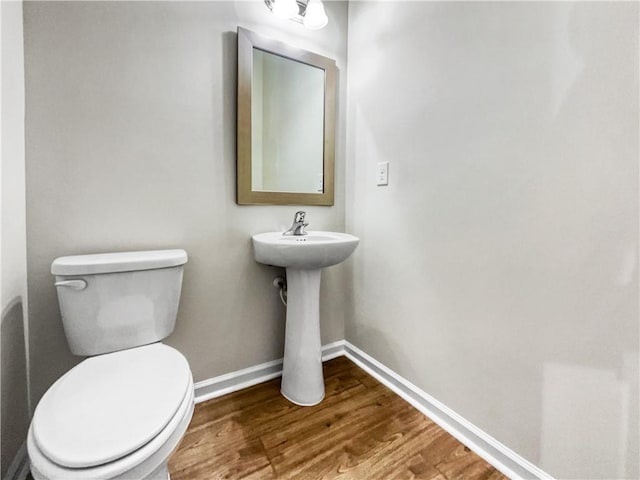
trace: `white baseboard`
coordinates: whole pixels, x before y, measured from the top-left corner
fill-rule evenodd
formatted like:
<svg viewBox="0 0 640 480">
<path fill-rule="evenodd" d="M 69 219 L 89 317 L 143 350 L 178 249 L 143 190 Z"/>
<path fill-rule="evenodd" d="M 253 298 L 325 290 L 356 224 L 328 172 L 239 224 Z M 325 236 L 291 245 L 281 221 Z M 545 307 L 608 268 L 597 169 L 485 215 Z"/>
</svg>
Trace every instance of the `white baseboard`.
<svg viewBox="0 0 640 480">
<path fill-rule="evenodd" d="M 529 479 L 554 480 L 551 476 L 534 465 L 410 382 L 347 341 L 341 340 L 322 347 L 322 360 L 326 361 L 344 355 L 405 400 L 496 468 L 513 480 Z M 281 376 L 282 370 L 282 358 L 196 383 L 196 404 L 217 397 Z"/>
<path fill-rule="evenodd" d="M 7 471 L 3 480 L 25 480 L 29 472 L 29 464 L 26 446 L 26 441 L 20 447 Z"/>
<path fill-rule="evenodd" d="M 397 394 L 497 469 L 513 480 L 520 479 L 535 479 L 554 480 L 551 476 L 534 465 L 446 406 L 352 344 L 345 341 L 345 356 Z"/>
<path fill-rule="evenodd" d="M 195 385 L 195 402 L 199 403 L 246 388 L 281 376 L 283 359 L 280 359 L 268 362 L 198 382 Z M 322 360 L 325 361 L 344 355 L 344 339 L 322 346 Z"/>
</svg>

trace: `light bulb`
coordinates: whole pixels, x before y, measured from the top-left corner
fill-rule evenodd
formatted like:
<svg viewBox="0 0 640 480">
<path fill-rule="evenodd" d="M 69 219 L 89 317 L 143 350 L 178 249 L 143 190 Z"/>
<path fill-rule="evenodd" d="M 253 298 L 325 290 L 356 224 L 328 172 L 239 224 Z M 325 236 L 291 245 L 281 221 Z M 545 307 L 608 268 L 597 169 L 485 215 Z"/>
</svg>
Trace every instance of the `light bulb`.
<svg viewBox="0 0 640 480">
<path fill-rule="evenodd" d="M 305 15 L 303 21 L 304 26 L 309 29 L 314 30 L 320 29 L 327 25 L 328 19 L 323 4 L 321 0 L 309 0 L 306 9 Z"/>
<path fill-rule="evenodd" d="M 299 12 L 298 7 L 296 0 L 274 0 L 272 4 L 272 11 L 275 16 L 279 18 L 286 19 L 293 17 Z"/>
</svg>

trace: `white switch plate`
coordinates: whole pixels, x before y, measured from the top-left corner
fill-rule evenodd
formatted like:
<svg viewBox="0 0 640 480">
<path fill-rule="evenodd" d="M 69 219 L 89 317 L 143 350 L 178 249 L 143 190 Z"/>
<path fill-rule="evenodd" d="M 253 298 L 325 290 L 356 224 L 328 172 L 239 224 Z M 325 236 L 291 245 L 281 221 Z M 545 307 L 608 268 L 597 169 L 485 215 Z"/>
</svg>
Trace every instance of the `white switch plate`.
<svg viewBox="0 0 640 480">
<path fill-rule="evenodd" d="M 377 184 L 379 186 L 383 186 L 388 185 L 388 178 L 389 162 L 378 162 L 377 165 L 377 174 L 376 172 Z"/>
</svg>

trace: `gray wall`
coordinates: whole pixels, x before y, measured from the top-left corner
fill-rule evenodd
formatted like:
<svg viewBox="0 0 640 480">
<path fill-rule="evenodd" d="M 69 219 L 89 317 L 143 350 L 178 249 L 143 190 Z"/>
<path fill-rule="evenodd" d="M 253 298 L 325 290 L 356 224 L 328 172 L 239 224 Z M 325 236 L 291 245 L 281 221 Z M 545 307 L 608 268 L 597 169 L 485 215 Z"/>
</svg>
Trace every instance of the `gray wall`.
<svg viewBox="0 0 640 480">
<path fill-rule="evenodd" d="M 638 3 L 531 2 L 351 2 L 349 9 L 349 84 L 347 196 L 347 230 L 363 238 L 353 261 L 353 293 L 346 326 L 347 339 L 557 478 L 638 478 L 638 469 L 638 23 Z M 390 186 L 375 187 L 376 162 L 390 161 Z"/>
<path fill-rule="evenodd" d="M 251 234 L 288 227 L 297 206 L 236 206 L 235 197 L 236 27 L 240 25 L 271 37 L 336 59 L 341 72 L 337 130 L 336 206 L 306 208 L 311 229 L 344 230 L 346 3 L 328 3 L 329 27 L 315 33 L 294 22 L 275 19 L 260 2 L 29 2 L 25 3 L 25 56 L 27 103 L 27 217 L 32 398 L 37 401 L 52 382 L 80 359 L 70 355 L 63 333 L 53 281 L 48 268 L 56 256 L 96 252 L 183 247 L 189 254 L 177 327 L 168 341 L 188 356 L 196 381 L 282 357 L 284 311 L 270 280 L 284 271 L 257 264 L 252 257 Z M 322 335 L 324 343 L 344 338 L 343 267 L 327 269 L 323 283 Z"/>
<path fill-rule="evenodd" d="M 25 187 L 24 117 L 25 104 L 22 1 L 4 1 L 0 3 L 1 31 L 2 90 L 1 95 L 2 130 L 0 176 L 0 247 L 0 295 L 1 299 L 0 350 L 0 478 L 4 478 L 10 470 L 21 467 L 19 462 L 13 463 L 25 439 L 29 421 L 28 384 L 28 367 L 25 336 L 26 268 Z"/>
</svg>

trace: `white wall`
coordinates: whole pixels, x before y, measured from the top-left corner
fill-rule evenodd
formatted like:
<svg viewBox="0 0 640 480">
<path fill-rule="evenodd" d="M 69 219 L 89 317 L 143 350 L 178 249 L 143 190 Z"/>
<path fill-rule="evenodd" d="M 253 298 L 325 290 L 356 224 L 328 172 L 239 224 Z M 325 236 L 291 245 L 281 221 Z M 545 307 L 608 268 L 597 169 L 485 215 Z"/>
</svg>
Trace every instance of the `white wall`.
<svg viewBox="0 0 640 480">
<path fill-rule="evenodd" d="M 26 239 L 25 216 L 25 178 L 24 111 L 25 107 L 24 86 L 24 64 L 22 1 L 2 1 L 2 119 L 2 240 L 2 292 L 3 306 L 14 297 L 23 296 L 26 290 Z"/>
<path fill-rule="evenodd" d="M 26 271 L 25 188 L 24 114 L 24 70 L 22 1 L 1 1 L 0 5 L 1 27 L 1 139 L 0 190 L 1 194 L 0 239 L 1 324 L 0 333 L 1 382 L 0 437 L 0 478 L 4 477 L 25 439 L 29 419 L 27 387 L 27 357 L 25 349 Z"/>
<path fill-rule="evenodd" d="M 352 2 L 349 7 L 349 84 L 347 196 L 347 230 L 363 239 L 353 259 L 353 293 L 346 326 L 347 339 L 557 478 L 638 478 L 638 451 L 638 7 L 638 3 L 546 2 Z M 390 186 L 375 187 L 376 162 L 390 161 Z"/>
<path fill-rule="evenodd" d="M 255 233 L 289 228 L 297 206 L 239 206 L 235 204 L 236 84 L 236 30 L 239 25 L 275 39 L 337 59 L 341 73 L 346 69 L 346 3 L 328 3 L 329 27 L 315 33 L 294 22 L 275 19 L 261 2 L 26 2 L 25 7 L 25 51 L 27 110 L 27 216 L 32 376 L 32 396 L 36 401 L 54 380 L 81 359 L 71 356 L 63 332 L 49 263 L 57 256 L 93 252 L 182 247 L 189 253 L 176 332 L 167 340 L 187 355 L 196 381 L 282 357 L 284 309 L 270 281 L 284 270 L 255 263 L 249 238 Z M 332 207 L 305 207 L 311 229 L 344 230 L 345 94 L 346 76 L 341 74 L 337 122 L 336 204 Z M 320 316 L 324 343 L 344 338 L 344 309 L 343 267 L 327 269 L 322 287 L 325 300 Z"/>
</svg>

